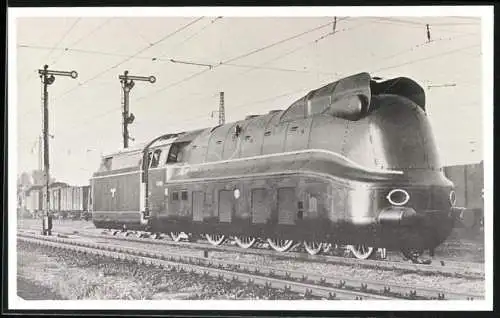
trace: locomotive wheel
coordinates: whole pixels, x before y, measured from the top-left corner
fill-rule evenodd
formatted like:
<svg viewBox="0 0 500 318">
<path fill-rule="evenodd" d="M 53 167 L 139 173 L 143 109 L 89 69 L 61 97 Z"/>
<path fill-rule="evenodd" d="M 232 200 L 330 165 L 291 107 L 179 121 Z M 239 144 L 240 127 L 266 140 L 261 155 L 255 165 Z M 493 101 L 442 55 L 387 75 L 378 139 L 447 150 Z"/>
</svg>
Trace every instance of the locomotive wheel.
<svg viewBox="0 0 500 318">
<path fill-rule="evenodd" d="M 323 243 L 323 251 L 321 252 L 325 253 L 329 253 L 330 252 L 332 248 L 332 244 L 330 243 Z"/>
<path fill-rule="evenodd" d="M 310 242 L 304 241 L 304 243 L 303 243 L 305 248 L 308 253 L 308 254 L 313 255 L 319 254 L 323 249 L 323 243 L 314 242 Z"/>
<path fill-rule="evenodd" d="M 275 250 L 279 252 L 284 252 L 288 251 L 292 247 L 294 243 L 293 240 L 287 240 L 273 239 L 269 239 L 267 240 L 270 246 Z"/>
<path fill-rule="evenodd" d="M 174 241 L 176 242 L 180 242 L 183 237 L 182 232 L 170 232 L 170 235 L 173 240 Z"/>
<path fill-rule="evenodd" d="M 225 236 L 221 234 L 206 234 L 206 237 L 207 239 L 212 245 L 217 246 L 222 244 L 225 240 Z"/>
<path fill-rule="evenodd" d="M 368 247 L 365 245 L 349 245 L 349 248 L 350 250 L 357 259 L 367 259 L 373 254 L 374 250 L 372 247 Z"/>
<path fill-rule="evenodd" d="M 251 248 L 256 242 L 256 238 L 254 237 L 246 236 L 242 236 L 240 237 L 234 237 L 234 239 L 237 245 L 242 248 L 246 249 Z"/>
</svg>

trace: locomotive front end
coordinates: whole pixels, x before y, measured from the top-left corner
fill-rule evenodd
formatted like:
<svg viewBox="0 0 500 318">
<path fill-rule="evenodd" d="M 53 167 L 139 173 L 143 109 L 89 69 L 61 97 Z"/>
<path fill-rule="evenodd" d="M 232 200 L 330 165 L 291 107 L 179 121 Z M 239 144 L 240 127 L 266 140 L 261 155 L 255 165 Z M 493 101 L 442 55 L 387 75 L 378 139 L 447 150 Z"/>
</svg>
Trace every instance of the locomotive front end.
<svg viewBox="0 0 500 318">
<path fill-rule="evenodd" d="M 373 98 L 373 112 L 370 117 L 370 137 L 378 166 L 383 169 L 401 171 L 400 175 L 389 182 L 383 182 L 374 187 L 373 192 L 374 197 L 373 206 L 376 217 L 376 222 L 380 227 L 381 238 L 384 246 L 396 248 L 425 249 L 433 249 L 444 241 L 449 235 L 453 227 L 456 201 L 453 183 L 445 177 L 439 158 L 429 120 L 423 108 L 408 98 L 402 96 L 381 94 Z"/>
</svg>

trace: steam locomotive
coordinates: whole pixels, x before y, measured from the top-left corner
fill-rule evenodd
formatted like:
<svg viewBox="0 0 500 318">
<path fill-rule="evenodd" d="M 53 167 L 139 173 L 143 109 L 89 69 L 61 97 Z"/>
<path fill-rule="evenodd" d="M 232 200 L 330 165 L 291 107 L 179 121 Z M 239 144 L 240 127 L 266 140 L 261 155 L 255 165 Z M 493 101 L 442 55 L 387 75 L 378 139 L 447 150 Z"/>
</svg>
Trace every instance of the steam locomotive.
<svg viewBox="0 0 500 318">
<path fill-rule="evenodd" d="M 364 259 L 372 256 L 375 247 L 401 251 L 410 257 L 417 257 L 427 249 L 432 250 L 444 241 L 452 230 L 456 213 L 454 184 L 444 176 L 426 111 L 425 93 L 421 86 L 409 78 L 401 77 L 385 80 L 374 79 L 367 73 L 358 73 L 311 91 L 284 110 L 271 111 L 265 115 L 247 116 L 244 120 L 194 131 L 163 135 L 138 148 L 124 150 L 103 156 L 100 168 L 91 177 L 91 210 L 95 227 L 169 233 L 174 240 L 180 240 L 183 232 L 193 239 L 203 235 L 212 245 L 220 245 L 231 236 L 241 248 L 250 248 L 259 240 L 264 240 L 275 250 L 285 252 L 300 241 L 310 254 L 317 254 L 330 244 L 348 246 L 357 258 Z"/>
</svg>

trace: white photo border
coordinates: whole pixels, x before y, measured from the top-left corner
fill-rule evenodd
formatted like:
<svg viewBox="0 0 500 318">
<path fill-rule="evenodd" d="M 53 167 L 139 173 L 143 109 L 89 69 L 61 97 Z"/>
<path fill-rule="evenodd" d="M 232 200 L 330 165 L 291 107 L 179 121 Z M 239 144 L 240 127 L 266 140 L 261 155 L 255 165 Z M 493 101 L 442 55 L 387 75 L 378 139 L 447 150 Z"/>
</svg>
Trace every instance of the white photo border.
<svg viewBox="0 0 500 318">
<path fill-rule="evenodd" d="M 216 308 L 220 310 L 348 310 L 377 311 L 466 310 L 493 310 L 493 142 L 493 6 L 373 6 L 357 7 L 185 7 L 177 8 L 155 7 L 110 7 L 98 8 L 94 7 L 60 8 L 7 8 L 8 24 L 8 145 L 8 209 L 9 213 L 8 236 L 9 241 L 8 256 L 9 275 L 8 279 L 9 309 L 40 309 L 49 310 L 76 309 L 163 310 L 212 310 Z M 454 16 L 481 17 L 482 24 L 483 123 L 484 161 L 484 195 L 485 211 L 484 216 L 485 250 L 485 299 L 470 301 L 367 301 L 233 301 L 218 301 L 214 300 L 202 301 L 143 301 L 101 300 L 27 301 L 17 297 L 17 255 L 16 238 L 17 218 L 16 207 L 17 137 L 17 84 L 16 19 L 23 17 L 139 17 L 143 16 L 163 17 L 203 16 L 261 17 L 265 16 L 288 17 L 319 16 L 370 16 L 374 17 L 391 16 L 421 17 L 426 16 Z"/>
</svg>

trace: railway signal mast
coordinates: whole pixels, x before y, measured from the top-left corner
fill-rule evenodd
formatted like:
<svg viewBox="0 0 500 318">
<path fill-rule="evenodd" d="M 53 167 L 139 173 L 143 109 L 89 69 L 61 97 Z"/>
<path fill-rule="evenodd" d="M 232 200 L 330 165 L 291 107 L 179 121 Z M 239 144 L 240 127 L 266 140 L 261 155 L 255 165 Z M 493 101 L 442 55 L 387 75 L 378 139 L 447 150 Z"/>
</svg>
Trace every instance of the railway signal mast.
<svg viewBox="0 0 500 318">
<path fill-rule="evenodd" d="M 128 142 L 130 138 L 128 130 L 128 125 L 134 121 L 135 117 L 132 112 L 129 115 L 129 98 L 130 90 L 134 87 L 135 83 L 134 81 L 147 81 L 151 83 L 155 83 L 157 79 L 153 76 L 146 77 L 140 76 L 132 76 L 128 75 L 128 71 L 126 70 L 123 75 L 119 75 L 120 83 L 121 83 L 124 95 L 123 96 L 123 106 L 122 113 L 123 123 L 122 121 L 123 129 L 123 147 L 128 149 Z"/>
<path fill-rule="evenodd" d="M 42 226 L 42 235 L 51 235 L 52 223 L 49 214 L 49 206 L 50 202 L 49 189 L 50 176 L 49 171 L 49 133 L 48 94 L 48 86 L 53 84 L 55 80 L 55 76 L 65 76 L 74 79 L 78 78 L 78 73 L 75 71 L 57 71 L 48 69 L 48 65 L 44 65 L 43 69 L 39 69 L 38 72 L 40 76 L 43 87 L 43 147 L 45 186 L 45 199 L 46 201 Z"/>
</svg>

